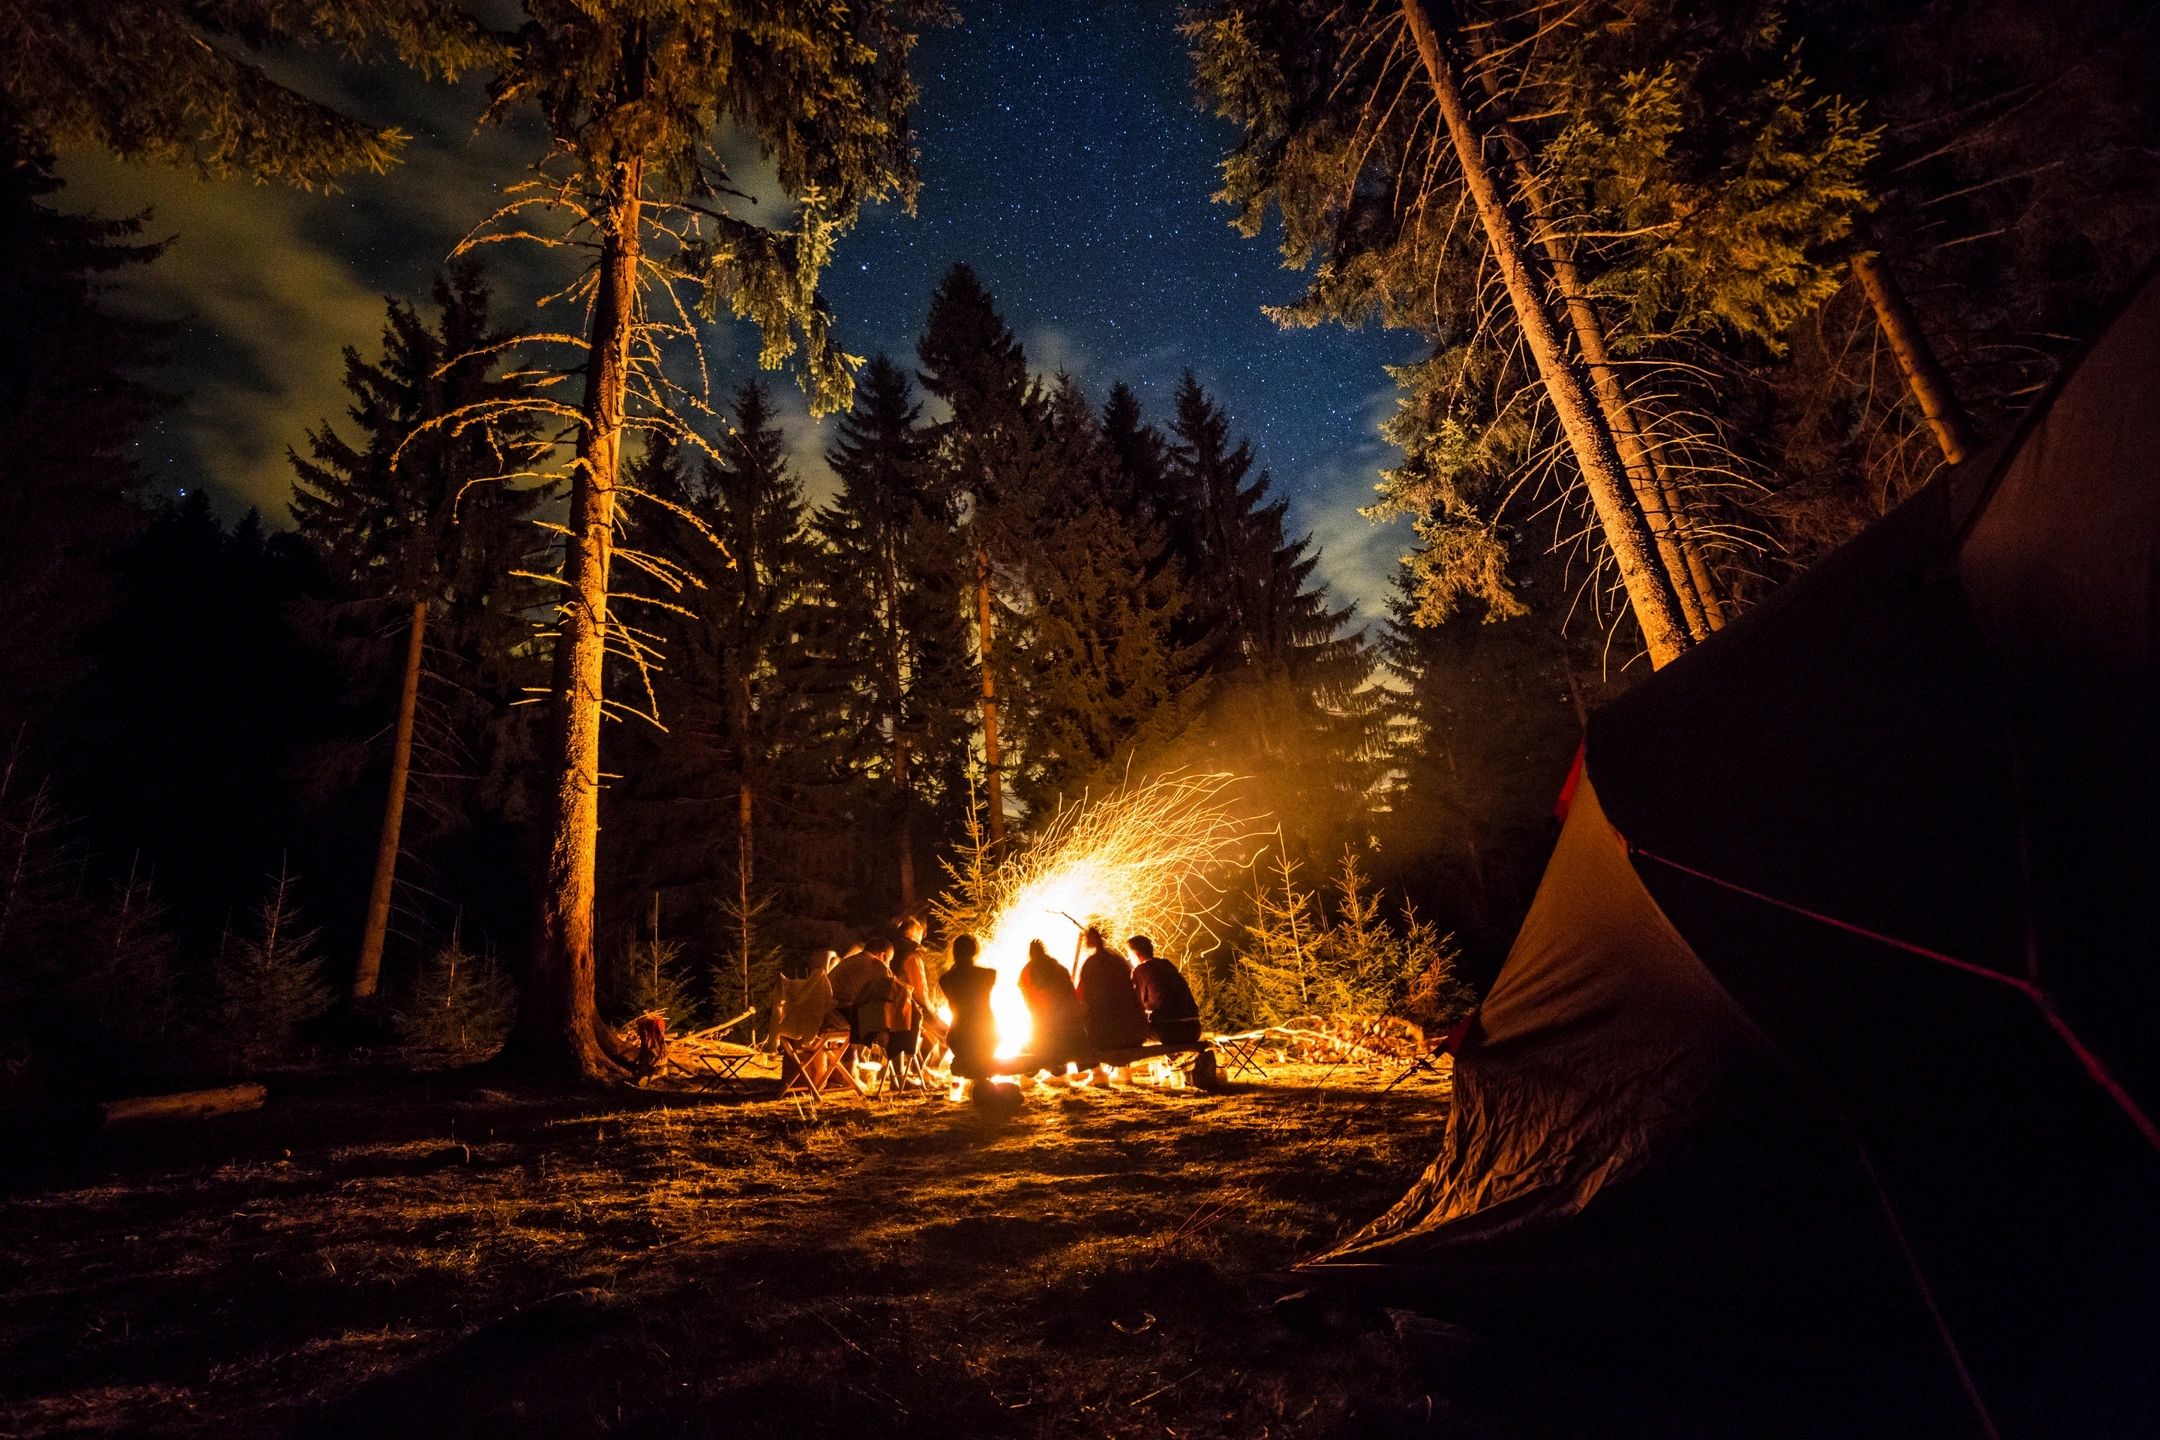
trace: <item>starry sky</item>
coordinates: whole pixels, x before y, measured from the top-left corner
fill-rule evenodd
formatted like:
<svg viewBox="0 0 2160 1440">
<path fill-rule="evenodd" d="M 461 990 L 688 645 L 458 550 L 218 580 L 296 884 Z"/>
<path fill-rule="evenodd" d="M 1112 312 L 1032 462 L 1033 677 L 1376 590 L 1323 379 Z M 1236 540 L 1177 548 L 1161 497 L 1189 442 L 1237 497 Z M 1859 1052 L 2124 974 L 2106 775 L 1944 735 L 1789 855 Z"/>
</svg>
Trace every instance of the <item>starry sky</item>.
<svg viewBox="0 0 2160 1440">
<path fill-rule="evenodd" d="M 1161 422 L 1180 371 L 1194 369 L 1292 500 L 1292 520 L 1324 549 L 1322 574 L 1368 618 L 1375 615 L 1406 534 L 1358 516 L 1391 453 L 1375 432 L 1394 395 L 1383 368 L 1414 353 L 1406 336 L 1330 329 L 1282 332 L 1261 311 L 1300 290 L 1266 238 L 1244 240 L 1210 197 L 1232 132 L 1197 109 L 1174 6 L 1154 0 L 1056 4 L 977 0 L 956 28 L 926 33 L 915 56 L 923 191 L 916 216 L 873 210 L 841 244 L 825 284 L 847 350 L 913 361 L 913 342 L 939 277 L 958 259 L 976 267 L 1039 372 L 1070 371 L 1098 402 L 1114 380 L 1127 380 Z M 280 520 L 290 481 L 283 450 L 340 407 L 340 347 L 373 351 L 385 294 L 423 296 L 444 255 L 537 151 L 537 135 L 515 127 L 474 130 L 477 92 L 424 87 L 407 76 L 308 68 L 288 72 L 310 92 L 415 135 L 399 171 L 317 196 L 68 156 L 69 203 L 118 214 L 152 209 L 150 232 L 175 242 L 140 285 L 151 308 L 182 319 L 166 381 L 188 399 L 145 455 L 162 490 L 207 484 L 230 511 L 252 504 Z M 791 450 L 813 493 L 830 482 L 821 457 L 826 435 L 794 397 L 785 411 Z M 541 293 L 548 257 L 499 251 L 498 288 L 508 297 Z M 723 387 L 748 374 L 755 347 L 724 328 L 709 338 Z M 758 193 L 754 163 L 741 176 Z"/>
</svg>

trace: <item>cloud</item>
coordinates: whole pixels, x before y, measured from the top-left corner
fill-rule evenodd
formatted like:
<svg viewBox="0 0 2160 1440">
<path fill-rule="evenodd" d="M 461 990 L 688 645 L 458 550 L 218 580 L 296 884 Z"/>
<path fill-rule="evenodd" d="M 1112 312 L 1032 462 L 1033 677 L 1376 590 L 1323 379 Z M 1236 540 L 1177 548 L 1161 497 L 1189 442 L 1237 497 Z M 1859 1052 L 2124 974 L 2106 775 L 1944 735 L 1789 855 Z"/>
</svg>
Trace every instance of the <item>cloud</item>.
<svg viewBox="0 0 2160 1440">
<path fill-rule="evenodd" d="M 1338 601 L 1356 601 L 1361 624 L 1372 625 L 1383 618 L 1401 558 L 1410 548 L 1413 540 L 1407 521 L 1398 518 L 1382 523 L 1366 519 L 1358 510 L 1373 503 L 1380 470 L 1400 463 L 1401 451 L 1379 438 L 1377 429 L 1380 418 L 1393 412 L 1396 394 L 1392 386 L 1374 391 L 1365 398 L 1370 438 L 1296 476 L 1290 518 L 1292 525 L 1308 532 L 1322 553 L 1318 571 Z"/>
<path fill-rule="evenodd" d="M 805 395 L 782 375 L 769 376 L 778 426 L 784 435 L 787 460 L 813 509 L 830 501 L 837 493 L 839 483 L 824 454 L 833 439 L 832 428 L 838 417 L 812 418 Z"/>
<path fill-rule="evenodd" d="M 66 167 L 70 185 L 63 203 L 112 215 L 152 209 L 148 235 L 174 241 L 160 261 L 129 277 L 129 288 L 156 314 L 185 321 L 171 383 L 186 392 L 186 409 L 180 420 L 181 440 L 203 475 L 244 502 L 260 507 L 272 524 L 284 524 L 292 476 L 283 451 L 302 442 L 305 429 L 342 412 L 342 348 L 348 343 L 373 352 L 385 316 L 382 297 L 309 237 L 313 210 L 339 201 L 235 181 L 204 181 L 179 171 L 123 165 L 101 157 L 74 157 Z"/>
<path fill-rule="evenodd" d="M 1039 379 L 1052 380 L 1062 371 L 1069 374 L 1076 380 L 1086 380 L 1095 365 L 1094 357 L 1077 343 L 1065 329 L 1044 323 L 1030 328 L 1019 338 L 1028 358 L 1031 373 Z"/>
</svg>

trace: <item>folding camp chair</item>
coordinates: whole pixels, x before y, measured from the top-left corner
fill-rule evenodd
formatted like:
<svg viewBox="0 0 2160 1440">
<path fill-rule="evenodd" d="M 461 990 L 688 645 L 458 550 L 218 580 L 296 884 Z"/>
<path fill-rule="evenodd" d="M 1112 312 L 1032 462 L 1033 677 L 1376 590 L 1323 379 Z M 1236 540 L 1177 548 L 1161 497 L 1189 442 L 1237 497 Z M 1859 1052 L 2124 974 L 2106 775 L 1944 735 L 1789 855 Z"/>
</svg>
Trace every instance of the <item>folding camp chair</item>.
<svg viewBox="0 0 2160 1440">
<path fill-rule="evenodd" d="M 1222 1057 L 1221 1078 L 1228 1081 L 1240 1072 L 1247 1072 L 1264 1080 L 1268 1078 L 1267 1072 L 1259 1061 L 1259 1052 L 1265 1039 L 1265 1031 L 1242 1035 L 1217 1035 L 1212 1040 Z"/>
<path fill-rule="evenodd" d="M 859 1094 L 865 1093 L 844 1058 L 850 1042 L 847 1032 L 829 1029 L 827 1022 L 833 1014 L 833 996 L 829 978 L 822 972 L 803 981 L 783 981 L 774 1036 L 780 1059 L 782 1097 L 805 1092 L 815 1104 L 823 1099 L 827 1088 L 836 1076 Z"/>
<path fill-rule="evenodd" d="M 888 1089 L 903 1093 L 912 1088 L 927 1098 L 931 1088 L 919 1054 L 916 1035 L 911 1032 L 885 1035 L 879 1046 L 885 1057 L 874 1094 L 881 1095 Z"/>
</svg>

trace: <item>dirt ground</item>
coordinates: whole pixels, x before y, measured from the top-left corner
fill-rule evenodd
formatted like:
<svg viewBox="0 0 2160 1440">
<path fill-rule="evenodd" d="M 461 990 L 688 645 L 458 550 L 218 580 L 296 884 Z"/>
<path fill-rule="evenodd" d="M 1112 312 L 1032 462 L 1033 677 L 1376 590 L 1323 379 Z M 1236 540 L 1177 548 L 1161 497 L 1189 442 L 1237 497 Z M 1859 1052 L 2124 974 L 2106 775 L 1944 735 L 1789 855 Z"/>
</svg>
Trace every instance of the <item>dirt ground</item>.
<svg viewBox="0 0 2160 1440">
<path fill-rule="evenodd" d="M 1446 1400 L 1413 1381 L 1385 1324 L 1319 1326 L 1274 1303 L 1287 1287 L 1266 1275 L 1357 1227 L 1395 1199 L 1436 1150 L 1448 1091 L 1423 1075 L 1384 1095 L 1381 1072 L 1284 1068 L 1222 1096 L 1145 1087 L 1039 1092 L 1007 1116 L 945 1102 L 841 1100 L 809 1113 L 762 1081 L 741 1094 L 532 1096 L 455 1077 L 347 1076 L 289 1083 L 258 1113 L 106 1138 L 0 1194 L 0 1435 L 398 1435 L 582 1434 L 764 1436 L 1345 1436 L 1465 1432 Z"/>
</svg>

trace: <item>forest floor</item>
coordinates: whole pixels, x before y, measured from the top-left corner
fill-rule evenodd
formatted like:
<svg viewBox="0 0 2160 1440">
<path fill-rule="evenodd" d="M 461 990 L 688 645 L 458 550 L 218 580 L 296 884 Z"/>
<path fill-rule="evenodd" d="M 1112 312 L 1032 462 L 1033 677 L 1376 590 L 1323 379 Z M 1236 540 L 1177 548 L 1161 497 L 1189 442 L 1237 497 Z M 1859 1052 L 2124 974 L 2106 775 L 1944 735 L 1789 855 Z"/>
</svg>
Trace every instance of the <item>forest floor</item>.
<svg viewBox="0 0 2160 1440">
<path fill-rule="evenodd" d="M 88 1434 L 244 1436 L 582 1434 L 772 1436 L 1343 1436 L 1479 1431 L 1413 1379 L 1386 1324 L 1300 1325 L 1270 1273 L 1348 1233 L 1396 1199 L 1437 1149 L 1447 1086 L 1422 1075 L 1385 1094 L 1386 1072 L 1288 1067 L 1220 1096 L 1146 1086 L 1039 1091 L 1010 1115 L 947 1102 L 839 1100 L 809 1112 L 761 1081 L 738 1094 L 531 1095 L 455 1076 L 342 1075 L 276 1086 L 263 1111 L 110 1137 L 0 1194 L 0 1437 Z"/>
</svg>

